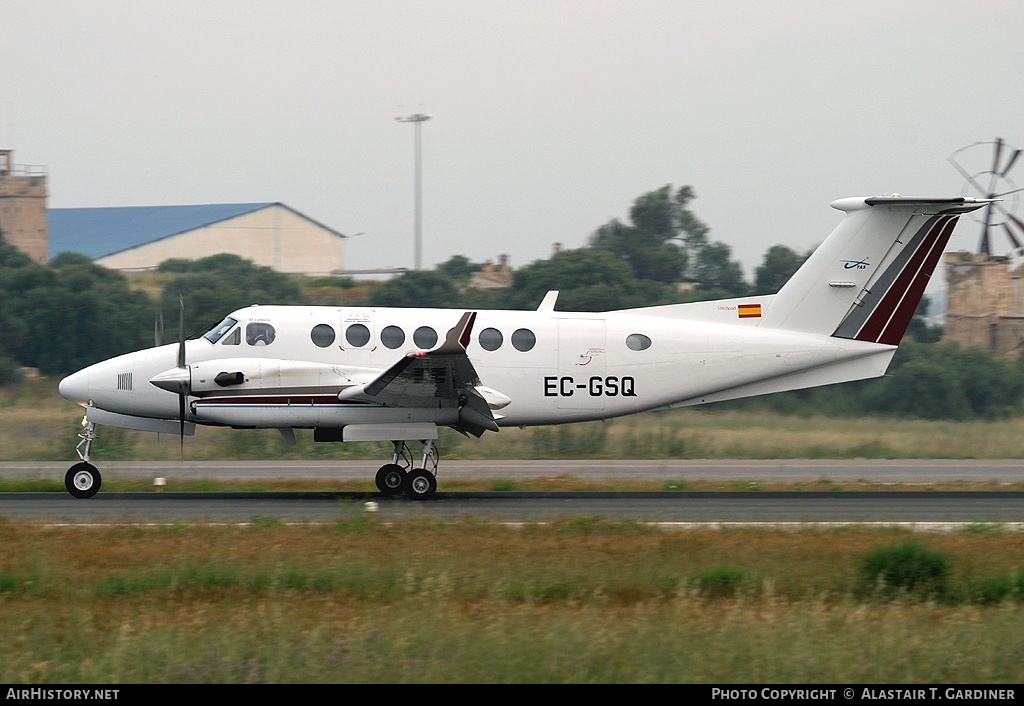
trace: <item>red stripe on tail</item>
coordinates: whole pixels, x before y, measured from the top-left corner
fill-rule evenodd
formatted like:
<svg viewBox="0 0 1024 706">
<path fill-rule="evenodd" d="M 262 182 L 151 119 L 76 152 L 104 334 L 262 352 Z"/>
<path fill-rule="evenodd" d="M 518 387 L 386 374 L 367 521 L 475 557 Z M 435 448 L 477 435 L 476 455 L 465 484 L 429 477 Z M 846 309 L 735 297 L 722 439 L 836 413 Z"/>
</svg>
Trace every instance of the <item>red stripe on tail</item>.
<svg viewBox="0 0 1024 706">
<path fill-rule="evenodd" d="M 937 221 L 878 304 L 855 338 L 861 340 L 895 345 L 899 343 L 914 313 L 929 279 L 957 220 L 958 216 L 948 216 Z"/>
</svg>

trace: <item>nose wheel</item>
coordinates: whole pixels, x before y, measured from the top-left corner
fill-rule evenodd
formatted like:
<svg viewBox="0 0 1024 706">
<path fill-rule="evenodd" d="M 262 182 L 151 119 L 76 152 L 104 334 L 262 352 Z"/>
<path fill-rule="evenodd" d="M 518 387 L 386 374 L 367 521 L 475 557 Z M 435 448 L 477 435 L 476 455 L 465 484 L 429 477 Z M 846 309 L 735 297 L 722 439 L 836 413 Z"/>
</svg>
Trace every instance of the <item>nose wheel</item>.
<svg viewBox="0 0 1024 706">
<path fill-rule="evenodd" d="M 65 476 L 65 487 L 71 495 L 77 498 L 91 498 L 99 491 L 102 481 L 100 472 L 89 460 L 92 442 L 96 439 L 95 424 L 90 422 L 86 416 L 82 421 L 83 430 L 79 435 L 80 441 L 75 448 L 82 462 L 74 464 L 67 472 Z"/>
<path fill-rule="evenodd" d="M 90 463 L 84 461 L 74 464 L 67 472 L 65 478 L 65 486 L 69 493 L 76 498 L 91 498 L 99 491 L 102 481 L 101 475 L 97 468 Z"/>
</svg>

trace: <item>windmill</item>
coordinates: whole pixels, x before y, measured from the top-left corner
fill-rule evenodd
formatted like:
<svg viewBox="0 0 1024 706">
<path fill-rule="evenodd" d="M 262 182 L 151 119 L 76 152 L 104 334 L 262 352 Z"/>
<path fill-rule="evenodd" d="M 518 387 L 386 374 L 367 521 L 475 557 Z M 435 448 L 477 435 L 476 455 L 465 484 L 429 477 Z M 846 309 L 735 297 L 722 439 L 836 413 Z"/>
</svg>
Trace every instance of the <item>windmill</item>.
<svg viewBox="0 0 1024 706">
<path fill-rule="evenodd" d="M 949 156 L 948 160 L 965 180 L 961 195 L 978 197 L 995 200 L 986 207 L 971 214 L 971 218 L 981 225 L 978 252 L 987 256 L 992 255 L 993 233 L 1001 231 L 1010 244 L 1013 258 L 1024 258 L 1024 221 L 1015 215 L 1024 187 L 1018 187 L 1009 175 L 1014 166 L 1024 161 L 1021 157 L 1022 150 L 1014 147 L 999 137 L 992 141 L 978 142 L 960 149 Z"/>
</svg>

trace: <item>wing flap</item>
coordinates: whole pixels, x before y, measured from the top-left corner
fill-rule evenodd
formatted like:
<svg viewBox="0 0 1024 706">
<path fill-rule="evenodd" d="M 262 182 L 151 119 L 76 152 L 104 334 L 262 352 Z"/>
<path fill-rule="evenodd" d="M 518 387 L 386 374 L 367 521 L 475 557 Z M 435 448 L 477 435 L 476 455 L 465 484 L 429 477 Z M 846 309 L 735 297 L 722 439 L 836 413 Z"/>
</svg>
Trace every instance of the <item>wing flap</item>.
<svg viewBox="0 0 1024 706">
<path fill-rule="evenodd" d="M 458 407 L 460 411 L 457 430 L 479 436 L 486 430 L 498 431 L 498 427 L 487 401 L 476 389 L 480 380 L 466 352 L 477 312 L 466 312 L 448 333 L 444 343 L 435 350 L 414 352 L 406 355 L 378 377 L 361 388 L 344 391 L 339 397 L 350 400 L 361 399 L 395 407 L 441 408 Z"/>
</svg>

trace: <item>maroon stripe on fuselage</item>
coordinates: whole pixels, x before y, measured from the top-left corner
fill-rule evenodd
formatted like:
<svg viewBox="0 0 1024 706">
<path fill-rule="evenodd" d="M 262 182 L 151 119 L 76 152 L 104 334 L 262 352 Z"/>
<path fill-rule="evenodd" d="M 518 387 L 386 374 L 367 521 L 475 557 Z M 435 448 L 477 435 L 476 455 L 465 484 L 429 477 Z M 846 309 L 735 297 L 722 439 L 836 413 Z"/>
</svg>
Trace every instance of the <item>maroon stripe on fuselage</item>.
<svg viewBox="0 0 1024 706">
<path fill-rule="evenodd" d="M 237 396 L 215 397 L 198 400 L 192 403 L 198 407 L 209 405 L 251 405 L 266 406 L 270 405 L 277 406 L 311 406 L 332 404 L 336 405 L 341 404 L 336 396 L 330 395 L 299 395 L 297 396 L 251 396 L 247 397 Z"/>
<path fill-rule="evenodd" d="M 908 301 L 906 294 L 912 288 L 935 245 L 942 237 L 943 229 L 951 222 L 955 224 L 957 217 L 945 217 L 937 220 L 890 287 L 855 337 L 858 340 L 878 342 L 889 323 L 903 302 Z M 924 277 L 925 283 L 928 277 Z M 913 308 L 917 308 L 915 302 Z"/>
</svg>

